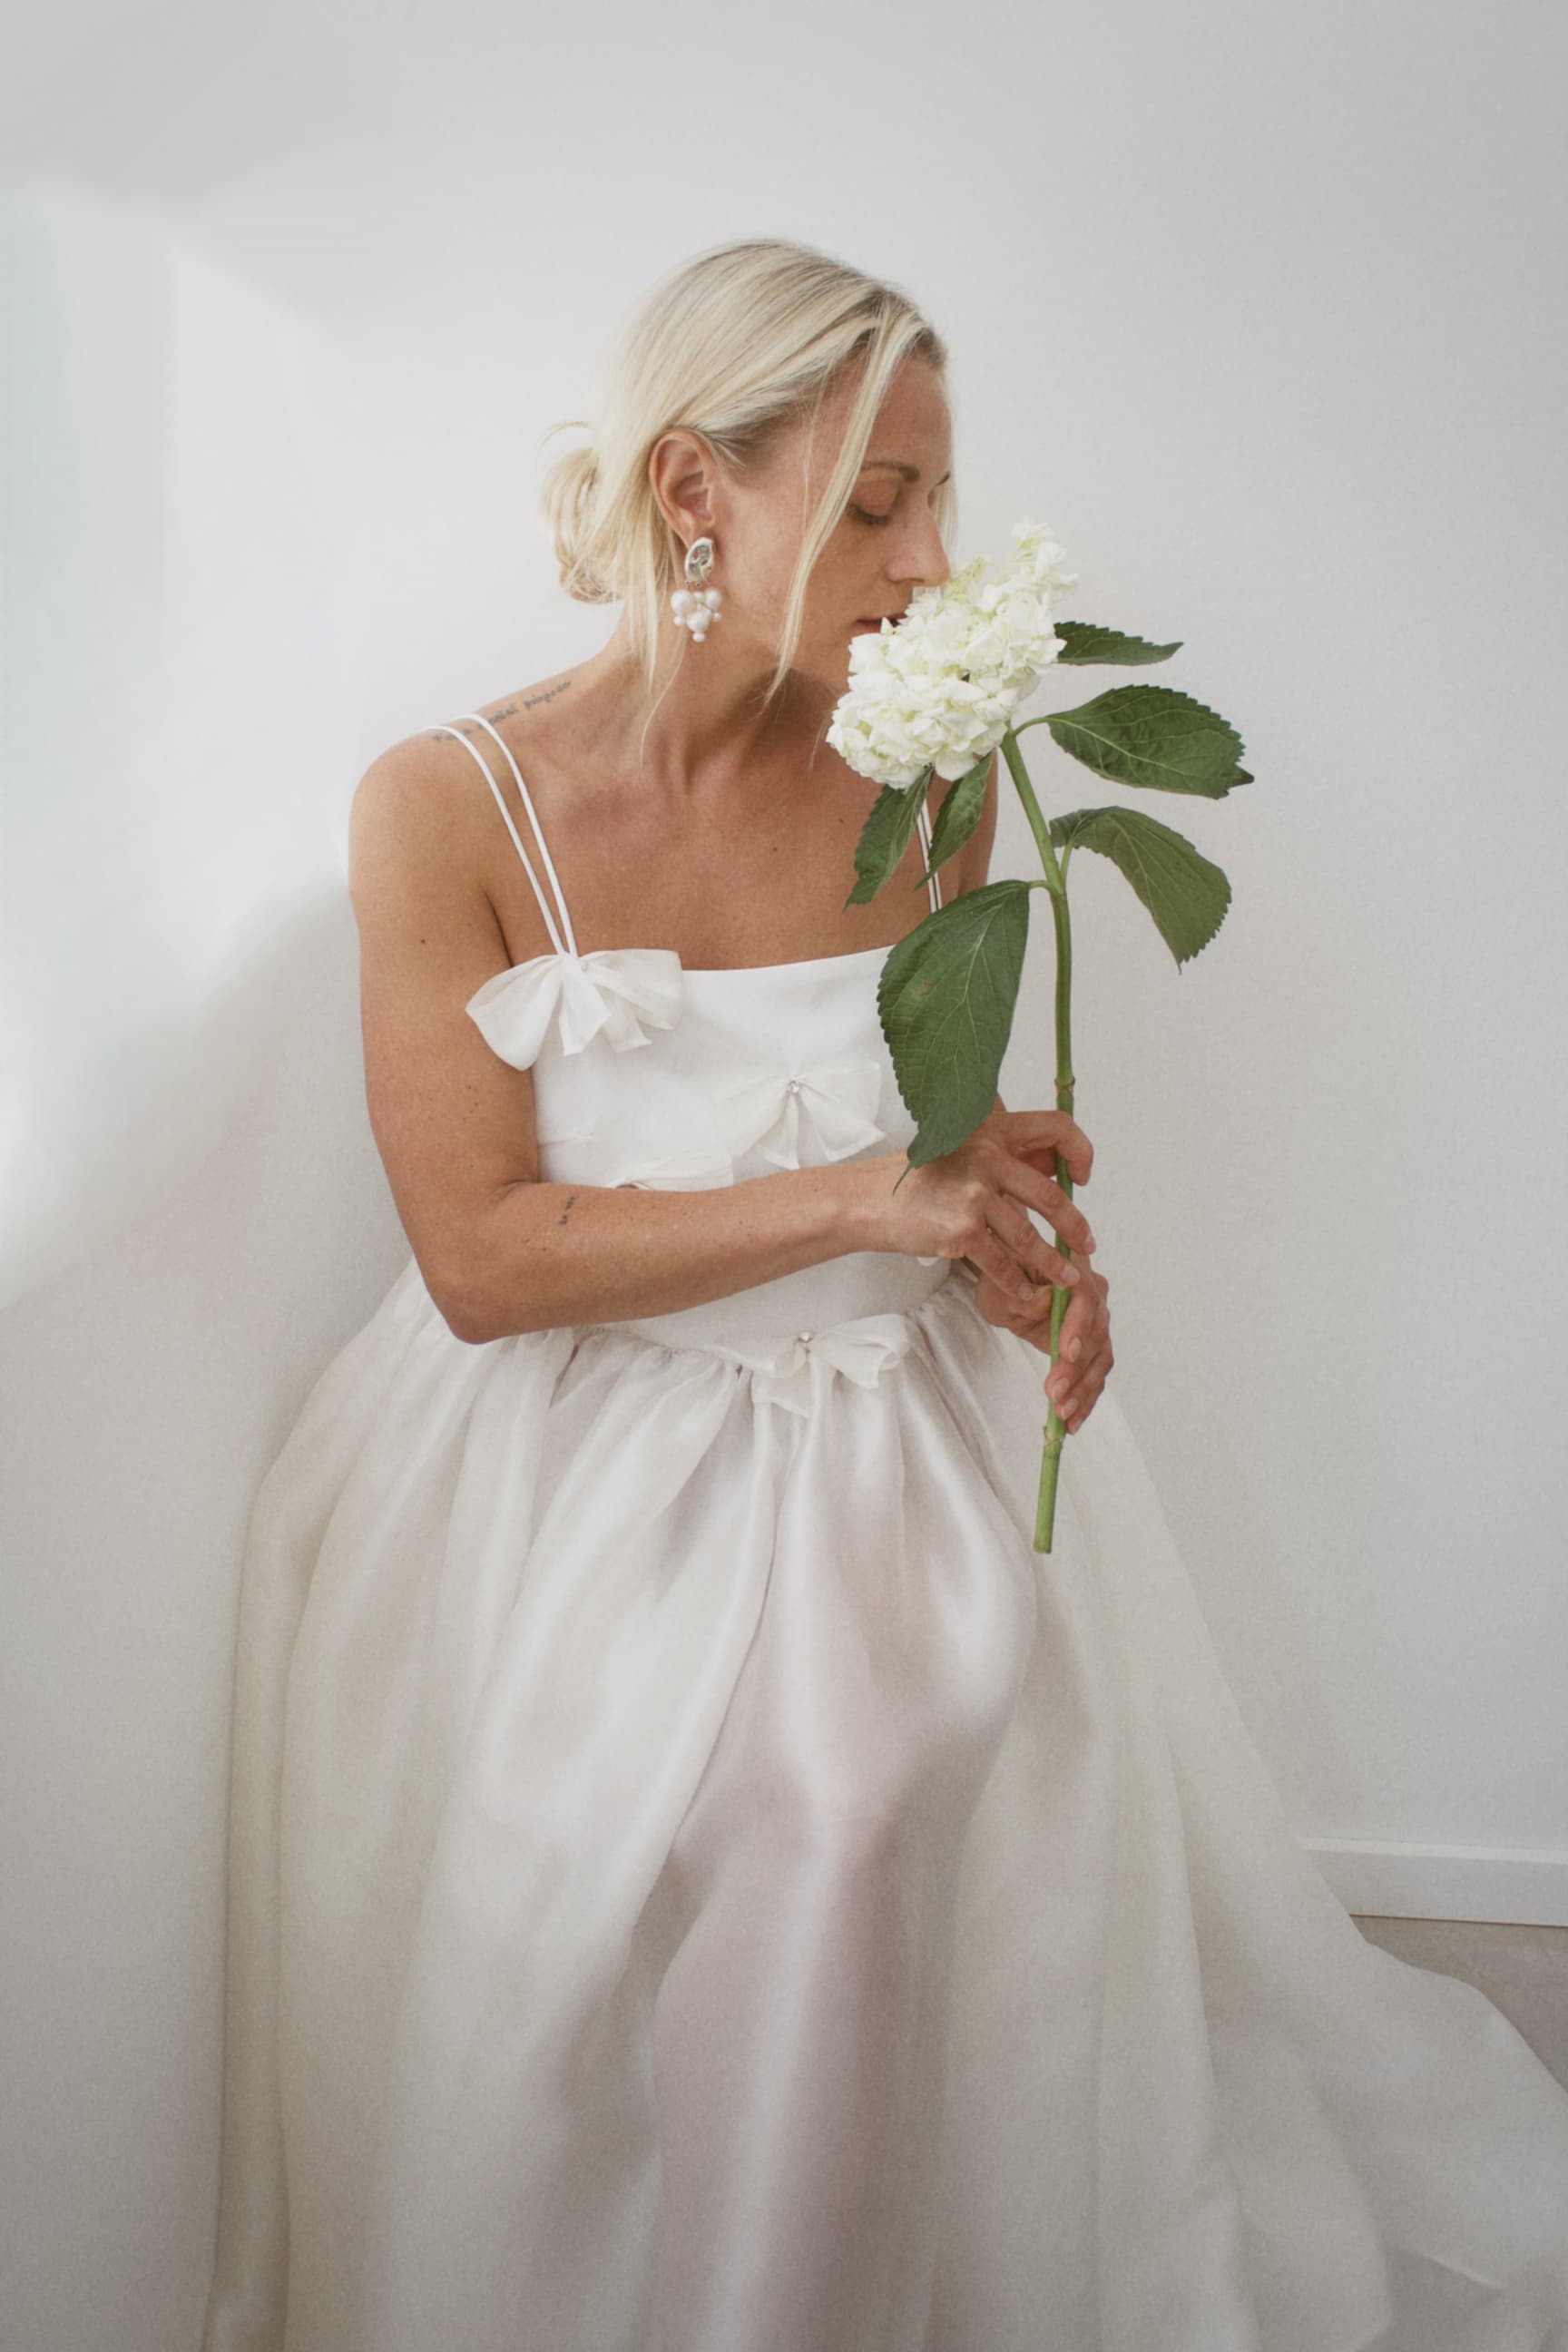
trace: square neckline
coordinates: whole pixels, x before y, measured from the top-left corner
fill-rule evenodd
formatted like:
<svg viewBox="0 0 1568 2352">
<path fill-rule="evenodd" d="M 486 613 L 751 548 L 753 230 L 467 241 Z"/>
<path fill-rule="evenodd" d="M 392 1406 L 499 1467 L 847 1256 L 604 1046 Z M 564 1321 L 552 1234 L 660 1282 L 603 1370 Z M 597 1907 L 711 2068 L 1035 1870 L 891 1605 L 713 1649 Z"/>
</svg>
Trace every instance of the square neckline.
<svg viewBox="0 0 1568 2352">
<path fill-rule="evenodd" d="M 886 959 L 901 941 L 896 941 L 817 958 L 795 959 L 752 966 L 701 967 L 687 964 L 676 949 L 631 945 L 585 950 L 547 950 L 539 955 L 502 967 L 505 973 L 522 971 L 531 965 L 554 961 L 585 961 L 595 957 L 614 956 L 673 955 L 684 978 L 727 977 L 749 973 L 769 973 L 812 969 L 859 961 L 873 955 Z"/>
<path fill-rule="evenodd" d="M 788 971 L 810 969 L 861 960 L 873 954 L 886 958 L 901 941 L 897 940 L 886 944 L 816 958 L 795 959 L 752 966 L 701 967 L 687 965 L 676 951 L 682 971 L 688 977 L 731 976 L 742 973 L 775 973 Z"/>
</svg>

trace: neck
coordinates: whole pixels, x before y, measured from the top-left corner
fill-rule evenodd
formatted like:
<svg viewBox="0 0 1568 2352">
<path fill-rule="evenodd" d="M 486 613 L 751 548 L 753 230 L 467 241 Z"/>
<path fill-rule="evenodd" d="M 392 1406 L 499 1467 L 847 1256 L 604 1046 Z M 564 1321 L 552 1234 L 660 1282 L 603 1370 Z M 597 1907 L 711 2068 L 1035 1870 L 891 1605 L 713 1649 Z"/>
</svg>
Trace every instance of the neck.
<svg viewBox="0 0 1568 2352">
<path fill-rule="evenodd" d="M 603 648 L 579 672 L 602 716 L 595 732 L 595 751 L 626 772 L 636 772 L 645 787 L 683 801 L 762 788 L 765 761 L 795 746 L 804 758 L 826 728 L 836 698 L 828 687 L 792 670 L 772 703 L 764 702 L 773 665 L 756 646 L 723 645 L 723 620 L 711 626 L 703 644 L 683 643 L 686 632 L 661 631 L 658 670 L 651 697 L 641 667 L 633 659 L 624 619 Z"/>
</svg>

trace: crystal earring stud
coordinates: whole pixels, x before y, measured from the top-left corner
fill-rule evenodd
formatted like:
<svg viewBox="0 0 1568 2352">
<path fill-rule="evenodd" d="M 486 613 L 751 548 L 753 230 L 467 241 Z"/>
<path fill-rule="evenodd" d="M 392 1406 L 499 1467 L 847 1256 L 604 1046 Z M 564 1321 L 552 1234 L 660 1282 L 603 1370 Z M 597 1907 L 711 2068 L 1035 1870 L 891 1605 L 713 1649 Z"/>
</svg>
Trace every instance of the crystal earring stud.
<svg viewBox="0 0 1568 2352">
<path fill-rule="evenodd" d="M 685 558 L 685 586 L 671 593 L 670 608 L 678 625 L 687 627 L 695 642 L 701 643 L 712 620 L 721 617 L 721 592 L 710 584 L 714 566 L 714 548 L 711 537 L 703 536 L 693 542 Z"/>
</svg>

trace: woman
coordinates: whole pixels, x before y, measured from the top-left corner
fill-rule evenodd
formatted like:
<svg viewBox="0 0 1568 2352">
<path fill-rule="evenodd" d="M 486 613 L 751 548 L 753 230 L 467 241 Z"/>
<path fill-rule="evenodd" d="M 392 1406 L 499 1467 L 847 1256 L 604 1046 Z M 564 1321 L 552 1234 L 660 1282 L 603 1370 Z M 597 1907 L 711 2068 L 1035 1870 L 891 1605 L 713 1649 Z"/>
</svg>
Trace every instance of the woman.
<svg viewBox="0 0 1568 2352">
<path fill-rule="evenodd" d="M 204 2352 L 1329 2352 L 1561 2346 L 1568 2315 L 1568 2096 L 1480 1994 L 1369 1947 L 1296 1842 L 1235 1706 L 1106 1380 L 1113 1357 L 1092 1232 L 1047 1171 L 1089 1177 L 1089 1139 L 1061 1113 L 996 1109 L 962 1150 L 918 1170 L 875 1005 L 880 961 L 929 905 L 984 880 L 994 818 L 924 887 L 929 816 L 896 887 L 846 904 L 870 790 L 825 744 L 853 636 L 946 574 L 952 457 L 942 341 L 901 292 L 799 246 L 757 241 L 704 254 L 655 292 L 613 356 L 594 447 L 557 462 L 546 495 L 567 591 L 624 610 L 591 660 L 387 751 L 361 782 L 351 830 L 370 1116 L 414 1256 L 376 1315 L 324 1374 L 256 1502 L 237 1683 L 223 2200 Z M 1051 1555 L 1031 1550 L 1041 1403 L 1036 1360 L 1056 1281 L 1072 1288 L 1056 1390 L 1070 1429 Z"/>
</svg>

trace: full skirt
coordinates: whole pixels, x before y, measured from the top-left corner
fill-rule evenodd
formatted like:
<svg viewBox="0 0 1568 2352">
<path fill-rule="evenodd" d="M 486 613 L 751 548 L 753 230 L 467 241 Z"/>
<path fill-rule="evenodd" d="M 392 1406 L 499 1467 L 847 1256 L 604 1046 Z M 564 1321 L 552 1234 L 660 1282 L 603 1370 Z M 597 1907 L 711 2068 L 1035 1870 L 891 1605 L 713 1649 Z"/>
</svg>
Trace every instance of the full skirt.
<svg viewBox="0 0 1568 2352">
<path fill-rule="evenodd" d="M 475 1348 L 452 1337 L 412 1265 L 321 1380 L 256 1497 L 245 1566 L 234 1716 L 222 2198 L 203 2352 L 1568 2352 L 1568 2095 L 1479 1991 L 1369 1945 L 1293 1832 L 1223 1675 L 1197 1601 L 1113 1392 L 1065 1446 L 1052 1552 L 1032 1550 L 1044 1360 L 982 1318 L 962 1266 L 904 1311 L 877 1311 L 815 1268 L 816 1330 L 758 1356 L 721 1299 L 696 1320 L 536 1332 Z"/>
</svg>

